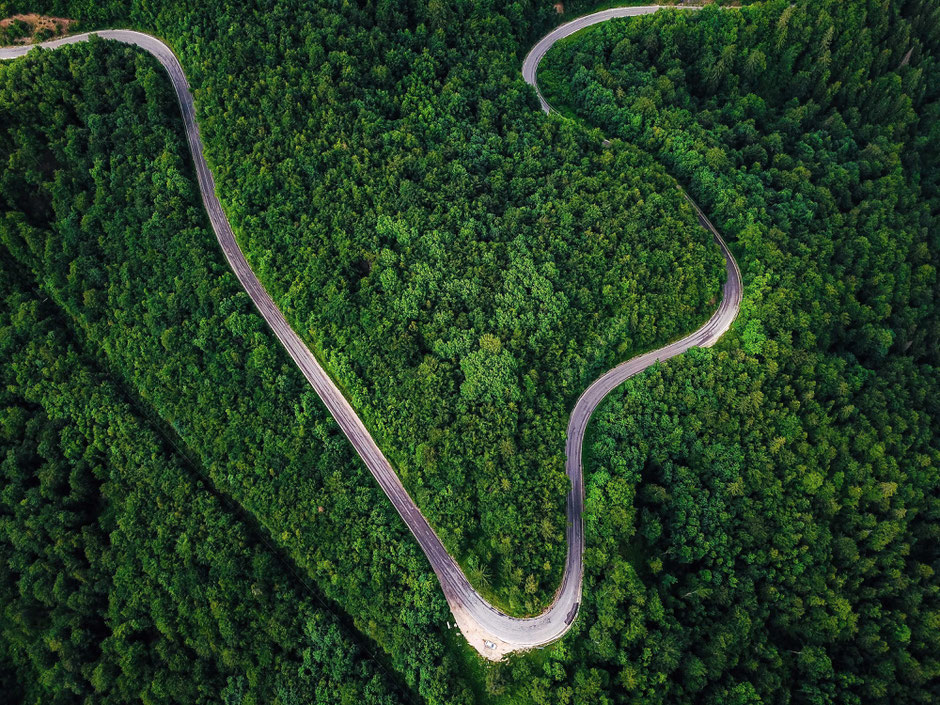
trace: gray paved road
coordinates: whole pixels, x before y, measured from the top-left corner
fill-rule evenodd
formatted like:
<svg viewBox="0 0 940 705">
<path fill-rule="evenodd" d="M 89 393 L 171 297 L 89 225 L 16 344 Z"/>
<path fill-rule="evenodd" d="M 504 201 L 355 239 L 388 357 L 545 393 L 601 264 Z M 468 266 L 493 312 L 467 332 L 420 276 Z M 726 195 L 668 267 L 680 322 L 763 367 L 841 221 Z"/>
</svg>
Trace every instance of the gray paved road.
<svg viewBox="0 0 940 705">
<path fill-rule="evenodd" d="M 248 265 L 216 196 L 213 176 L 206 163 L 188 83 L 176 57 L 166 45 L 152 36 L 129 30 L 106 30 L 92 34 L 139 47 L 156 57 L 168 73 L 179 101 L 190 151 L 194 161 L 202 199 L 214 231 L 229 264 L 262 316 L 310 383 L 418 541 L 438 577 L 456 622 L 472 646 L 487 658 L 498 658 L 513 651 L 541 646 L 562 637 L 576 617 L 581 600 L 584 542 L 582 513 L 584 496 L 581 451 L 585 429 L 596 406 L 614 387 L 658 361 L 675 356 L 694 346 L 712 346 L 730 326 L 738 311 L 742 293 L 741 278 L 736 263 L 717 232 L 694 204 L 701 223 L 713 234 L 726 259 L 727 276 L 722 303 L 708 322 L 696 332 L 663 348 L 629 360 L 601 376 L 581 395 L 572 412 L 568 428 L 566 469 L 571 482 L 567 503 L 567 557 L 562 583 L 551 606 L 539 616 L 526 619 L 512 618 L 493 607 L 476 592 L 405 490 L 396 473 L 348 402 L 283 316 Z M 538 62 L 555 41 L 589 25 L 614 17 L 632 16 L 656 11 L 656 7 L 632 7 L 604 11 L 563 25 L 539 42 L 527 57 L 523 69 L 524 79 L 534 86 Z M 88 33 L 44 43 L 43 48 L 51 49 L 89 39 Z M 23 56 L 31 47 L 0 47 L 0 60 Z M 543 109 L 550 110 L 542 98 Z"/>
<path fill-rule="evenodd" d="M 544 111 L 549 113 L 551 109 L 538 87 L 536 78 L 538 66 L 542 58 L 556 42 L 569 36 L 584 28 L 615 18 L 634 17 L 653 13 L 659 10 L 661 6 L 651 5 L 649 6 L 619 7 L 601 11 L 575 19 L 558 27 L 541 39 L 530 51 L 524 61 L 522 70 L 523 78 L 527 83 L 535 88 Z M 690 7 L 686 9 L 698 9 Z"/>
</svg>

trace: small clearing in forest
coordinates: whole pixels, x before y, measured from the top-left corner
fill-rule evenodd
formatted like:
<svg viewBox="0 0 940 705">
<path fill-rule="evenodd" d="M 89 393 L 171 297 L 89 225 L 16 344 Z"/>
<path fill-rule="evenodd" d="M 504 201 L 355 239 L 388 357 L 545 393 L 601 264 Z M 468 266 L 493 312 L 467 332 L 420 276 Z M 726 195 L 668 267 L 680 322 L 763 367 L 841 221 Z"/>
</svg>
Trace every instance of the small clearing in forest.
<svg viewBox="0 0 940 705">
<path fill-rule="evenodd" d="M 26 44 L 45 40 L 66 34 L 70 26 L 75 20 L 40 15 L 36 13 L 19 14 L 0 20 L 0 45 L 17 44 Z"/>
</svg>

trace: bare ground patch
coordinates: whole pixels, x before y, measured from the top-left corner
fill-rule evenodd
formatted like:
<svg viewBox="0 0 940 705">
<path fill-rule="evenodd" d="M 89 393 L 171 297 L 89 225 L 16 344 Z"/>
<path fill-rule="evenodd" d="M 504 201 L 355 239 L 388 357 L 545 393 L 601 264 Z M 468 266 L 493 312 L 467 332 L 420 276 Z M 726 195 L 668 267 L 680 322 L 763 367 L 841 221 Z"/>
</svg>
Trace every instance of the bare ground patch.
<svg viewBox="0 0 940 705">
<path fill-rule="evenodd" d="M 28 44 L 53 38 L 66 34 L 75 20 L 65 18 L 46 16 L 35 13 L 14 15 L 0 20 L 0 44 Z"/>
</svg>

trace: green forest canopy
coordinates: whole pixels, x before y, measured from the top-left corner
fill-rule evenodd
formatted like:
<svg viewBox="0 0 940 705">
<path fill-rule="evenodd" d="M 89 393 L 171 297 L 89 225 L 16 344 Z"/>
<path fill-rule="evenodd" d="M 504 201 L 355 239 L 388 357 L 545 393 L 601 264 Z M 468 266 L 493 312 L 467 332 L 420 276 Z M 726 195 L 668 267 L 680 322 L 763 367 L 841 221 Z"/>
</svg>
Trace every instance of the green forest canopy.
<svg viewBox="0 0 940 705">
<path fill-rule="evenodd" d="M 691 354 L 627 384 L 606 403 L 594 433 L 588 493 L 598 545 L 585 594 L 601 594 L 590 641 L 577 641 L 582 673 L 592 666 L 630 692 L 665 701 L 777 702 L 786 695 L 799 702 L 930 702 L 938 682 L 938 401 L 937 217 L 940 212 L 937 56 L 940 12 L 926 3 L 768 3 L 739 12 L 705 11 L 607 23 L 575 35 L 547 55 L 539 81 L 550 103 L 613 136 L 641 146 L 681 179 L 723 232 L 732 236 L 747 281 L 738 337 L 724 351 Z M 636 613 L 616 608 L 615 591 L 629 603 L 656 606 Z"/>
<path fill-rule="evenodd" d="M 134 8 L 129 21 L 171 40 L 194 88 L 200 126 L 223 205 L 249 261 L 284 313 L 344 389 L 445 543 L 501 605 L 520 614 L 537 611 L 555 594 L 564 561 L 564 435 L 570 407 L 593 378 L 623 358 L 678 337 L 706 321 L 720 293 L 721 257 L 668 176 L 648 156 L 626 144 L 608 151 L 597 137 L 569 123 L 544 121 L 519 75 L 512 28 L 504 17 L 474 6 L 309 4 L 276 3 L 230 7 L 169 3 L 162 9 Z M 467 31 L 445 31 L 451 23 L 463 23 Z M 99 8 L 100 23 L 115 21 Z"/>
<path fill-rule="evenodd" d="M 599 135 L 560 118 L 543 119 L 517 71 L 537 23 L 514 5 L 503 14 L 484 5 L 293 8 L 183 7 L 133 8 L 129 23 L 171 39 L 191 79 L 221 197 L 254 266 L 374 424 L 384 404 L 401 414 L 379 433 L 419 500 L 480 581 L 519 610 L 535 608 L 557 586 L 563 494 L 559 455 L 568 407 L 587 380 L 617 358 L 695 325 L 713 306 L 720 260 L 656 161 L 682 180 L 735 244 L 747 280 L 744 315 L 734 339 L 635 379 L 602 410 L 588 462 L 588 570 L 582 614 L 562 643 L 478 675 L 444 625 L 448 614 L 433 575 L 393 511 L 228 274 L 201 211 L 168 86 L 150 58 L 99 43 L 2 66 L 3 237 L 24 286 L 5 295 L 22 339 L 50 340 L 44 364 L 71 355 L 115 382 L 137 416 L 211 486 L 206 491 L 259 523 L 245 544 L 268 559 L 253 570 L 273 583 L 285 564 L 307 574 L 386 655 L 402 686 L 357 665 L 333 672 L 357 697 L 419 697 L 430 702 L 778 701 L 829 702 L 927 701 L 937 667 L 936 254 L 936 18 L 919 5 L 771 4 L 739 12 L 670 13 L 604 26 L 545 58 L 551 97 L 617 141 L 605 150 Z M 69 682 L 39 675 L 57 667 L 45 634 L 94 615 L 113 589 L 119 557 L 84 569 L 102 577 L 94 598 L 73 615 L 2 624 L 23 646 L 4 657 L 34 700 L 97 690 L 96 671 L 116 699 L 146 689 L 156 698 L 213 699 L 223 682 L 232 696 L 289 702 L 296 678 L 319 678 L 320 668 L 251 677 L 257 664 L 318 658 L 337 644 L 315 635 L 308 658 L 296 644 L 317 602 L 267 644 L 218 658 L 219 637 L 204 625 L 196 597 L 184 600 L 177 628 L 151 616 L 170 643 L 187 637 L 204 670 L 173 690 L 163 683 L 184 667 L 116 662 L 104 647 L 69 656 L 85 666 Z M 62 558 L 12 530 L 5 541 L 35 571 L 57 573 Z M 53 446 L 33 451 L 45 421 L 7 435 L 16 454 L 62 468 Z M 37 392 L 13 370 L 10 408 L 59 404 L 53 391 Z M 122 9 L 54 7 L 93 24 L 127 23 Z M 258 619 L 234 572 L 219 623 L 232 611 Z M 133 435 L 96 474 L 137 479 L 118 459 L 146 442 Z M 75 491 L 108 507 L 124 496 L 102 490 L 79 468 Z M 85 512 L 62 536 L 85 536 L 84 523 L 110 527 L 112 508 Z M 760 55 L 790 72 L 749 78 L 746 59 Z M 68 585 L 21 604 L 42 614 L 64 600 Z M 28 492 L 37 461 L 4 465 Z M 436 318 L 440 307 L 471 333 L 468 347 Z M 46 502 L 73 502 L 50 469 Z M 77 396 L 75 421 L 102 402 Z M 111 614 L 92 631 L 101 639 L 121 621 Z M 6 578 L 12 606 L 23 582 L 15 570 Z M 815 32 L 828 35 L 829 60 L 819 61 Z M 200 556 L 207 564 L 225 563 L 224 546 Z M 504 299 L 473 294 L 480 280 Z M 529 532 L 500 543 L 517 522 Z M 51 304 L 58 338 L 45 332 Z M 339 624 L 336 639 L 360 643 Z M 176 568 L 148 566 L 156 578 Z M 41 412 L 59 425 L 59 408 Z"/>
<path fill-rule="evenodd" d="M 188 463 L 82 349 L 57 310 L 2 259 L 0 410 L 2 417 L 0 477 L 1 572 L 0 686 L 8 703 L 132 702 L 165 703 L 300 703 L 316 692 L 318 703 L 407 703 L 412 699 L 357 632 L 314 589 L 285 566 L 281 553 L 194 472 Z"/>
</svg>

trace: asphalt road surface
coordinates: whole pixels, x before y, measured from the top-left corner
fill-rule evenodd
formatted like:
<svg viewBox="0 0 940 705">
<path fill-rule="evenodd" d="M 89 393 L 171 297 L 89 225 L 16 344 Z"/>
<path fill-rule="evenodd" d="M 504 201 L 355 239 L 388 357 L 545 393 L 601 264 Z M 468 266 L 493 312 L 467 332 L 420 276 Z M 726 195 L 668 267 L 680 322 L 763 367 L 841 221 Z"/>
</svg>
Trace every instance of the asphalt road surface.
<svg viewBox="0 0 940 705">
<path fill-rule="evenodd" d="M 217 198 L 213 177 L 205 160 L 191 93 L 182 67 L 170 48 L 153 36 L 131 30 L 106 30 L 45 42 L 39 46 L 50 49 L 88 40 L 92 35 L 136 46 L 155 56 L 168 73 L 180 105 L 190 152 L 194 161 L 202 199 L 218 241 L 235 275 L 283 346 L 310 383 L 414 535 L 438 577 L 454 618 L 471 645 L 487 658 L 497 659 L 510 652 L 541 646 L 558 639 L 571 627 L 581 602 L 584 543 L 582 511 L 584 494 L 581 455 L 584 433 L 592 413 L 605 396 L 620 383 L 657 362 L 680 354 L 692 347 L 706 347 L 715 343 L 733 322 L 741 303 L 742 287 L 739 268 L 721 238 L 694 203 L 701 224 L 711 231 L 725 258 L 727 274 L 721 305 L 705 325 L 685 338 L 620 364 L 592 383 L 575 404 L 568 427 L 566 470 L 571 483 L 567 501 L 567 558 L 562 582 L 551 606 L 539 616 L 523 619 L 510 617 L 492 606 L 474 589 L 406 491 L 396 473 L 354 410 L 283 316 L 247 263 Z M 578 19 L 554 30 L 536 45 L 526 59 L 522 70 L 526 81 L 537 88 L 535 79 L 538 63 L 555 41 L 587 26 L 615 17 L 633 16 L 657 11 L 658 6 L 611 9 Z M 0 47 L 0 59 L 12 59 L 25 55 L 33 46 Z M 551 110 L 540 94 L 543 110 Z"/>
</svg>

